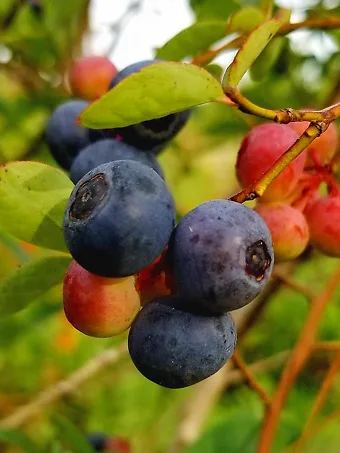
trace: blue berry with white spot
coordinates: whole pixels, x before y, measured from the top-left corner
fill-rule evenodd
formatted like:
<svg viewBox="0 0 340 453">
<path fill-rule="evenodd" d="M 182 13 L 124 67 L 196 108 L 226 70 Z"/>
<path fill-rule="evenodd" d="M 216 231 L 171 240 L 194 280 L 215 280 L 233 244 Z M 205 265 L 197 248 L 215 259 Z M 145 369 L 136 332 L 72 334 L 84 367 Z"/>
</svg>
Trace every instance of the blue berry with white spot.
<svg viewBox="0 0 340 453">
<path fill-rule="evenodd" d="M 169 250 L 176 284 L 180 295 L 185 299 L 201 305 L 214 312 L 220 313 L 237 309 L 251 302 L 261 291 L 270 277 L 274 261 L 272 241 L 270 233 L 262 218 L 254 211 L 236 202 L 225 200 L 214 200 L 202 204 L 184 216 L 177 226 L 170 241 Z"/>
</svg>

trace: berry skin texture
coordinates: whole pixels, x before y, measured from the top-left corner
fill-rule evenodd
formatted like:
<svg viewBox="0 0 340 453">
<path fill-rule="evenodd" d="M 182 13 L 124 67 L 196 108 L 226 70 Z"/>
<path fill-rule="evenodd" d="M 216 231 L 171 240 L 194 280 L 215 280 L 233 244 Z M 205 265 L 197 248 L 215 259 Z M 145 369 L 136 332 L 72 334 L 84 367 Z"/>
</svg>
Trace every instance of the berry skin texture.
<svg viewBox="0 0 340 453">
<path fill-rule="evenodd" d="M 335 153 L 337 148 L 338 140 L 338 134 L 337 129 L 334 123 L 331 123 L 327 130 L 317 138 L 306 148 L 307 154 L 307 158 L 306 165 L 309 166 L 313 165 L 313 160 L 310 154 L 314 151 L 319 158 L 321 164 L 327 163 L 331 160 Z M 292 122 L 287 125 L 296 132 L 300 137 L 309 125 L 309 122 Z"/>
<path fill-rule="evenodd" d="M 153 382 L 168 388 L 181 388 L 195 384 L 205 379 L 218 371 L 233 354 L 236 342 L 236 328 L 229 313 L 216 316 L 189 306 L 178 296 L 158 298 L 144 307 L 136 318 L 130 329 L 128 343 L 131 358 L 140 373 Z"/>
<path fill-rule="evenodd" d="M 226 200 L 214 200 L 202 204 L 183 217 L 174 231 L 169 247 L 176 287 L 180 296 L 187 300 L 204 306 L 212 312 L 221 313 L 237 309 L 251 302 L 260 292 L 270 277 L 274 260 L 272 242 L 269 230 L 264 222 L 256 212 L 238 203 Z"/>
<path fill-rule="evenodd" d="M 111 279 L 100 277 L 90 273 L 83 268 L 74 260 L 67 271 L 64 279 L 63 292 L 64 311 L 67 319 L 75 328 L 86 335 L 94 337 L 111 337 L 120 334 L 129 328 L 140 308 L 140 303 L 139 296 L 135 289 L 133 277 L 129 277 L 120 279 Z"/>
<path fill-rule="evenodd" d="M 71 254 L 78 263 L 90 272 L 105 277 L 123 277 L 135 274 L 149 265 L 157 258 L 167 245 L 175 224 L 175 211 L 173 199 L 162 179 L 154 170 L 137 162 L 126 160 L 120 160 L 101 165 L 88 173 L 77 183 L 69 199 L 64 218 L 64 231 L 65 239 Z"/>
<path fill-rule="evenodd" d="M 283 203 L 271 204 L 261 204 L 256 207 L 255 210 L 264 220 L 268 227 L 272 237 L 275 257 L 275 261 L 283 261 L 295 259 L 305 250 L 309 240 L 309 228 L 305 216 L 297 209 Z"/>
<path fill-rule="evenodd" d="M 80 152 L 73 162 L 70 171 L 70 177 L 73 183 L 75 184 L 90 171 L 102 164 L 118 160 L 131 160 L 139 162 L 154 169 L 163 179 L 163 172 L 155 157 L 150 153 L 139 150 L 118 140 L 110 139 L 104 139 L 89 145 Z"/>
<path fill-rule="evenodd" d="M 340 196 L 338 192 L 337 194 L 321 198 L 313 203 L 309 208 L 306 214 L 310 230 L 310 236 L 312 245 L 328 256 L 340 257 Z"/>
<path fill-rule="evenodd" d="M 75 62 L 70 70 L 69 77 L 69 81 L 72 92 L 76 96 L 89 101 L 93 101 L 97 99 L 101 96 L 106 93 L 108 85 L 112 79 L 117 73 L 117 69 L 113 63 L 108 58 L 101 56 L 92 56 L 88 57 L 85 57 Z"/>
<path fill-rule="evenodd" d="M 259 179 L 271 166 L 298 138 L 297 133 L 287 126 L 283 125 L 270 123 L 257 126 L 252 129 L 243 140 L 238 155 L 236 166 L 237 179 L 242 187 L 247 187 Z M 306 153 L 304 152 L 286 167 L 268 187 L 261 199 L 267 201 L 280 201 L 285 199 L 293 190 L 297 184 L 299 179 L 302 174 L 306 158 Z"/>
<path fill-rule="evenodd" d="M 50 118 L 45 131 L 45 136 L 46 142 L 49 147 L 52 154 L 55 159 L 64 169 L 69 170 L 75 157 L 79 152 L 79 151 L 90 143 L 89 130 L 76 123 L 76 121 L 82 111 L 88 106 L 87 102 L 79 100 L 71 100 L 60 105 L 55 109 Z"/>
<path fill-rule="evenodd" d="M 190 116 L 190 109 L 184 111 L 175 113 L 159 118 L 146 121 L 133 125 L 122 128 L 115 129 L 115 132 L 122 136 L 124 141 L 140 149 L 147 150 L 152 150 L 155 154 L 159 153 L 174 136 L 184 127 Z M 109 86 L 109 90 L 113 88 L 120 82 L 128 76 L 139 71 L 152 64 L 156 64 L 161 62 L 161 60 L 147 60 L 132 64 L 121 71 L 113 78 Z"/>
</svg>

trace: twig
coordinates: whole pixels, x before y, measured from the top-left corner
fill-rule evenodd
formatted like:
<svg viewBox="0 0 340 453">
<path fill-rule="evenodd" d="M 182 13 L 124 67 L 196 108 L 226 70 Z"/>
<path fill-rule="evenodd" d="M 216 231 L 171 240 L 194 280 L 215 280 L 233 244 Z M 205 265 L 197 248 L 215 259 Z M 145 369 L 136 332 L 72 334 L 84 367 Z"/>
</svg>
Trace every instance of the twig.
<svg viewBox="0 0 340 453">
<path fill-rule="evenodd" d="M 238 350 L 236 350 L 233 355 L 232 359 L 235 365 L 235 367 L 239 369 L 244 376 L 245 380 L 249 387 L 253 389 L 257 393 L 267 407 L 271 404 L 271 399 L 264 388 L 261 386 L 253 374 L 251 370 L 243 360 Z"/>
<path fill-rule="evenodd" d="M 277 267 L 273 270 L 273 277 L 279 279 L 283 284 L 292 289 L 298 292 L 303 295 L 308 299 L 312 299 L 315 295 L 313 291 L 307 287 L 306 287 L 298 282 L 290 275 L 283 271 Z"/>
<path fill-rule="evenodd" d="M 313 422 L 315 418 L 322 406 L 332 385 L 334 379 L 339 370 L 340 366 L 340 353 L 339 351 L 333 361 L 318 393 L 313 406 L 311 410 L 303 431 L 300 438 L 295 442 L 295 448 L 301 447 L 305 440 L 314 430 Z"/>
<path fill-rule="evenodd" d="M 309 19 L 301 22 L 293 23 L 283 24 L 277 34 L 279 36 L 285 35 L 293 31 L 304 28 L 328 30 L 335 29 L 340 27 L 340 16 L 335 16 L 326 18 L 318 19 Z M 217 48 L 215 50 L 209 49 L 194 57 L 191 63 L 198 65 L 203 66 L 209 63 L 216 57 L 222 53 L 229 50 L 233 50 L 238 48 L 248 39 L 248 35 L 244 36 L 240 36 Z"/>
<path fill-rule="evenodd" d="M 313 300 L 310 306 L 310 311 L 298 340 L 283 372 L 271 404 L 268 409 L 265 418 L 258 447 L 258 453 L 269 453 L 273 442 L 280 414 L 287 397 L 290 389 L 293 384 L 295 379 L 301 371 L 309 356 L 313 349 L 313 344 L 321 317 L 327 305 L 334 294 L 337 288 L 340 277 L 340 266 L 330 280 L 324 292 Z"/>
<path fill-rule="evenodd" d="M 306 130 L 296 142 L 262 175 L 260 179 L 259 179 L 249 186 L 233 196 L 229 199 L 241 203 L 249 200 L 253 200 L 263 195 L 269 185 L 295 158 L 299 156 L 312 141 L 320 135 L 320 122 L 309 126 Z"/>
<path fill-rule="evenodd" d="M 100 353 L 89 361 L 66 379 L 61 381 L 49 388 L 43 391 L 31 402 L 15 411 L 13 414 L 5 418 L 0 421 L 0 428 L 17 428 L 25 423 L 33 417 L 37 415 L 47 406 L 55 402 L 66 395 L 74 392 L 84 383 L 96 375 L 106 367 L 115 363 L 126 354 L 127 349 L 125 343 L 117 348 L 110 348 Z"/>
<path fill-rule="evenodd" d="M 311 431 L 305 436 L 304 441 L 305 442 L 318 433 L 329 423 L 340 416 L 340 410 L 335 410 L 337 411 L 332 412 L 329 416 L 317 425 L 315 425 Z M 281 453 L 285 453 L 292 450 L 296 445 L 296 443 L 294 442 L 282 450 Z"/>
<path fill-rule="evenodd" d="M 319 342 L 315 343 L 314 348 L 315 351 L 339 351 L 340 349 L 340 341 L 327 341 L 323 342 Z"/>
<path fill-rule="evenodd" d="M 123 30 L 134 14 L 135 14 L 139 11 L 142 5 L 142 0 L 132 0 L 129 4 L 126 10 L 118 20 L 114 23 L 110 25 L 110 30 L 114 36 L 106 52 L 106 56 L 108 57 L 112 54 L 116 47 L 121 34 Z"/>
</svg>

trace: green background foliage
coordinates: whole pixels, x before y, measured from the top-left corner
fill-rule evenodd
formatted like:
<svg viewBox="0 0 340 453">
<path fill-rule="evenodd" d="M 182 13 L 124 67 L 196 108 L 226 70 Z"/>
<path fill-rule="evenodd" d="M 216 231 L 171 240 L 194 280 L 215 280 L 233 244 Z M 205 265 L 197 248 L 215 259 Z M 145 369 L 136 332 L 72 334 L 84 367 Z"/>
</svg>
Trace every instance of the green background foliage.
<svg viewBox="0 0 340 453">
<path fill-rule="evenodd" d="M 70 62 L 81 55 L 81 43 L 88 26 L 88 0 L 43 1 L 43 13 L 37 16 L 24 1 L 2 0 L 0 4 L 0 55 L 11 55 L 0 62 L 0 252 L 0 418 L 4 418 L 35 398 L 45 388 L 52 387 L 105 348 L 122 343 L 127 335 L 114 339 L 92 339 L 80 334 L 66 323 L 62 310 L 62 277 L 71 258 L 67 255 L 61 229 L 63 212 L 72 184 L 50 155 L 44 142 L 44 127 L 52 110 L 70 96 L 64 77 Z M 84 443 L 84 432 L 100 431 L 129 438 L 135 453 L 168 453 L 180 427 L 184 409 L 195 389 L 169 390 L 155 385 L 143 378 L 126 357 L 53 405 L 45 408 L 21 429 L 0 431 L 0 451 L 36 453 L 90 453 Z M 159 158 L 168 184 L 174 196 L 179 217 L 206 200 L 231 196 L 238 189 L 234 168 L 236 154 L 243 136 L 258 120 L 224 105 L 213 103 L 196 107 L 187 126 Z M 263 36 L 264 45 L 268 39 L 260 30 L 248 58 L 228 73 L 229 83 L 237 85 L 243 76 L 241 90 L 251 101 L 268 108 L 321 108 L 340 99 L 340 30 L 309 31 L 307 37 L 322 45 L 322 39 L 332 40 L 334 51 L 318 56 L 286 36 L 275 36 L 248 72 L 249 65 Z M 129 121 L 140 121 L 221 97 L 220 81 L 226 69 L 218 63 L 206 68 L 213 76 L 201 69 L 166 63 L 163 70 L 145 69 L 147 89 L 140 92 L 138 75 L 121 84 L 122 93 L 112 92 L 85 112 L 82 120 L 87 126 L 98 127 L 129 116 Z M 160 58 L 186 61 L 219 42 L 253 30 L 265 16 L 265 10 L 271 1 L 223 0 L 190 0 L 195 22 L 154 52 Z M 184 449 L 183 453 L 254 453 L 264 410 L 259 397 L 240 381 L 227 388 L 209 416 L 200 438 Z M 306 298 L 282 285 L 242 340 L 242 353 L 246 361 L 251 363 L 292 348 L 301 329 L 308 310 Z M 282 415 L 274 451 L 279 451 L 299 437 L 314 398 L 330 362 L 330 355 L 318 354 L 310 361 L 294 387 Z M 294 269 L 293 276 L 316 294 L 322 290 L 324 283 L 338 264 L 338 260 L 327 258 L 315 252 L 309 252 L 308 259 Z M 301 452 L 318 453 L 327 445 L 327 453 L 339 452 L 340 436 L 336 419 L 307 442 Z M 339 339 L 340 295 L 338 291 L 328 308 L 319 332 L 320 340 L 335 340 Z M 340 16 L 340 2 L 315 1 L 300 7 L 303 19 Z M 274 390 L 281 367 L 264 370 L 259 376 L 260 383 L 270 392 Z M 340 381 L 336 380 L 332 393 L 320 415 L 320 419 L 340 406 Z M 179 80 L 175 100 L 164 84 L 175 77 Z M 106 99 L 115 103 L 115 111 L 101 109 Z M 154 103 L 146 103 L 149 98 L 158 100 L 156 112 Z M 162 84 L 154 84 L 162 76 Z M 129 98 L 124 90 L 132 90 Z"/>
</svg>

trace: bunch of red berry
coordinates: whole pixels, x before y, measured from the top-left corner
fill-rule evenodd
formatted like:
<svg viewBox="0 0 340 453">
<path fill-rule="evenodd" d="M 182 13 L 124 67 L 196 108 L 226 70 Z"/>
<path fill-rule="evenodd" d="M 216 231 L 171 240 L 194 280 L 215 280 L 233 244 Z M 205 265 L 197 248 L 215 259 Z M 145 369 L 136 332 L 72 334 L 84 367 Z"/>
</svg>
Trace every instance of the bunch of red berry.
<svg viewBox="0 0 340 453">
<path fill-rule="evenodd" d="M 330 256 L 340 256 L 340 193 L 333 172 L 336 167 L 337 160 L 335 156 L 337 148 L 338 136 L 336 126 L 332 122 L 328 129 L 318 138 L 313 141 L 302 154 L 283 170 L 281 174 L 270 184 L 263 197 L 259 199 L 255 209 L 265 221 L 272 235 L 276 262 L 294 259 L 301 255 L 309 244 Z M 241 185 L 245 187 L 253 183 L 261 177 L 270 167 L 299 137 L 308 128 L 309 122 L 300 122 L 287 125 L 269 124 L 264 124 L 254 127 L 244 139 L 239 152 L 236 166 L 238 179 Z"/>
<path fill-rule="evenodd" d="M 55 158 L 70 174 L 75 186 L 69 199 L 64 218 L 64 236 L 73 260 L 64 280 L 64 307 L 67 318 L 73 326 L 85 334 L 98 337 L 108 337 L 120 334 L 129 328 L 129 353 L 138 370 L 150 380 L 165 387 L 178 388 L 194 384 L 217 372 L 233 353 L 236 341 L 236 330 L 229 312 L 250 303 L 261 291 L 269 278 L 273 267 L 273 241 L 276 260 L 294 259 L 303 252 L 309 241 L 327 253 L 339 254 L 340 247 L 336 242 L 340 232 L 336 218 L 339 214 L 340 199 L 332 171 L 337 135 L 334 125 L 284 170 L 268 188 L 254 210 L 232 201 L 220 199 L 206 202 L 189 212 L 176 224 L 176 212 L 172 196 L 167 187 L 156 156 L 184 126 L 191 112 L 185 111 L 122 128 L 96 131 L 83 128 L 75 121 L 88 102 L 76 100 L 66 102 L 54 111 L 46 129 L 46 139 Z M 244 139 L 238 156 L 236 168 L 239 181 L 244 188 L 255 182 L 299 137 L 301 123 L 292 125 L 264 124 L 254 128 Z M 75 93 L 92 100 L 113 88 L 127 77 L 158 61 L 145 61 L 134 64 L 117 73 L 113 65 L 106 62 L 101 73 L 99 60 L 95 60 L 101 81 L 89 90 L 87 79 L 75 77 L 82 66 L 86 76 L 88 61 L 77 65 L 70 80 Z M 322 198 L 318 190 L 325 181 L 329 194 Z"/>
</svg>

